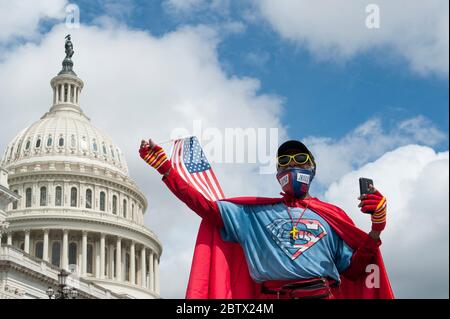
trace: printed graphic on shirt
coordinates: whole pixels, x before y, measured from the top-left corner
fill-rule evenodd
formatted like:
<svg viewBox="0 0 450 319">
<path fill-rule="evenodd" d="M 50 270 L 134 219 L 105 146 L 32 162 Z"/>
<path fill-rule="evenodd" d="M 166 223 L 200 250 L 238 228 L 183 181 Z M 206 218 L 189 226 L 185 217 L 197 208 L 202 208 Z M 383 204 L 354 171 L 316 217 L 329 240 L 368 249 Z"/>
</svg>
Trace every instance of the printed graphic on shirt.
<svg viewBox="0 0 450 319">
<path fill-rule="evenodd" d="M 287 255 L 291 260 L 295 260 L 297 258 L 304 252 L 313 246 L 328 234 L 327 233 L 323 225 L 318 220 L 310 219 L 302 219 L 301 218 L 296 228 L 299 230 L 294 239 L 292 235 L 293 225 L 290 219 L 281 218 L 273 221 L 273 222 L 266 226 L 267 230 L 272 234 L 272 238 Z"/>
</svg>

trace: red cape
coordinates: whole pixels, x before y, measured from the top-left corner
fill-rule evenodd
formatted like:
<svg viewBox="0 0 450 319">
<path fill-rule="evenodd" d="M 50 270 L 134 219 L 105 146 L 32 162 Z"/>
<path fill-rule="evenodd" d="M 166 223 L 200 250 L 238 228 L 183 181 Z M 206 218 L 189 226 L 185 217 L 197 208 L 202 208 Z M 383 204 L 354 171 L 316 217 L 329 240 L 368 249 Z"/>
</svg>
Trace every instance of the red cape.
<svg viewBox="0 0 450 319">
<path fill-rule="evenodd" d="M 194 253 L 190 276 L 186 295 L 187 299 L 251 299 L 258 298 L 260 294 L 260 285 L 253 281 L 249 274 L 247 264 L 241 246 L 236 243 L 226 242 L 221 239 L 219 227 L 203 219 L 200 226 Z M 382 258 L 381 253 L 378 248 L 375 263 L 379 266 L 380 288 L 367 288 L 365 283 L 366 275 L 352 282 L 341 275 L 341 286 L 333 289 L 334 298 L 371 299 L 390 299 L 394 297 Z M 366 233 L 356 227 L 350 218 L 340 209 L 335 206 L 323 202 L 313 197 L 309 204 L 309 208 L 321 216 L 344 241 L 354 250 L 368 237 Z M 283 202 L 283 198 L 271 198 L 244 197 L 224 200 L 239 204 L 274 204 Z"/>
</svg>

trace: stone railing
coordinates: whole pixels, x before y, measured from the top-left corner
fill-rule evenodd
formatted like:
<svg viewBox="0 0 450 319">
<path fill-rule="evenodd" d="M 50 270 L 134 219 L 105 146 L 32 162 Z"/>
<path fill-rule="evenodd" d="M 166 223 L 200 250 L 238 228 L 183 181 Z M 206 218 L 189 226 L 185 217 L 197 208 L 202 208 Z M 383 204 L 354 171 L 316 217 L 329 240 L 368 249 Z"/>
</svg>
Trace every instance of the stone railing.
<svg viewBox="0 0 450 319">
<path fill-rule="evenodd" d="M 28 271 L 31 271 L 54 280 L 56 285 L 58 281 L 58 274 L 60 273 L 61 269 L 47 262 L 36 259 L 19 249 L 12 246 L 2 246 L 0 249 L 0 263 L 4 263 L 7 262 L 12 263 L 24 268 Z M 120 296 L 95 284 L 78 277 L 72 273 L 67 279 L 67 284 L 72 287 L 77 289 L 80 293 L 88 295 L 92 298 L 105 299 L 119 299 Z M 15 292 L 13 288 L 8 287 L 8 291 L 7 292 L 4 286 L 0 292 L 0 295 L 5 294 L 5 298 L 21 298 Z"/>
</svg>

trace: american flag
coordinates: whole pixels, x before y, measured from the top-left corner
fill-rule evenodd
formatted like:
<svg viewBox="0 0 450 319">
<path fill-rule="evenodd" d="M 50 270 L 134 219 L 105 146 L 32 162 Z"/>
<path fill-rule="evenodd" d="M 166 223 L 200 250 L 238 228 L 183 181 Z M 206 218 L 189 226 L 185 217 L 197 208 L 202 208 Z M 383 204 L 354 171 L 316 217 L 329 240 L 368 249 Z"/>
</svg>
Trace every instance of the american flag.
<svg viewBox="0 0 450 319">
<path fill-rule="evenodd" d="M 198 141 L 197 137 L 192 136 L 186 138 L 175 140 L 174 143 L 171 158 L 173 169 L 177 170 L 181 177 L 187 182 L 192 185 L 206 198 L 211 201 L 214 201 L 225 198 L 219 183 Z"/>
</svg>

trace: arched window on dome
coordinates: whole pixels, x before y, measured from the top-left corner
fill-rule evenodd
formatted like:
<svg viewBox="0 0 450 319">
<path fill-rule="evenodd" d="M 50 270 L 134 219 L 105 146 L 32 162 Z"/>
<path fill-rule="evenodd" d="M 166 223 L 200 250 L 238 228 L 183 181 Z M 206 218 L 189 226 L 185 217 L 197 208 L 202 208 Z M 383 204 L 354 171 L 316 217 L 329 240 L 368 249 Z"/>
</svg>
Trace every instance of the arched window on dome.
<svg viewBox="0 0 450 319">
<path fill-rule="evenodd" d="M 112 158 L 115 158 L 115 154 L 112 146 L 110 146 L 110 150 L 111 152 Z"/>
<path fill-rule="evenodd" d="M 118 160 L 121 161 L 120 155 L 120 151 L 118 148 L 116 149 Z"/>
<path fill-rule="evenodd" d="M 60 242 L 53 242 L 52 247 L 52 252 L 51 263 L 56 266 L 59 267 L 60 265 L 60 249 L 61 247 Z"/>
<path fill-rule="evenodd" d="M 96 140 L 94 138 L 92 146 L 93 147 L 93 151 L 96 152 L 98 151 L 98 148 Z"/>
<path fill-rule="evenodd" d="M 131 218 L 134 222 L 134 216 L 135 206 L 136 205 L 132 204 L 131 214 Z"/>
<path fill-rule="evenodd" d="M 113 195 L 112 202 L 112 213 L 116 215 L 117 215 L 117 196 L 115 195 Z"/>
<path fill-rule="evenodd" d="M 31 141 L 29 139 L 26 144 L 25 149 L 27 152 L 29 150 L 31 145 Z"/>
<path fill-rule="evenodd" d="M 87 209 L 91 209 L 92 207 L 92 191 L 91 189 L 87 189 L 86 192 L 86 207 Z"/>
<path fill-rule="evenodd" d="M 35 248 L 35 257 L 40 258 L 38 259 L 43 259 L 43 243 L 42 241 L 38 241 L 37 243 L 36 241 Z"/>
<path fill-rule="evenodd" d="M 130 255 L 127 253 L 125 256 L 125 281 L 130 281 Z"/>
<path fill-rule="evenodd" d="M 47 147 L 51 147 L 53 143 L 53 140 L 51 136 L 49 136 L 47 140 Z"/>
<path fill-rule="evenodd" d="M 68 84 L 64 84 L 64 102 L 68 102 Z"/>
<path fill-rule="evenodd" d="M 71 190 L 71 197 L 70 204 L 71 202 L 70 206 L 73 207 L 77 207 L 78 197 L 78 191 L 76 187 L 72 187 Z"/>
<path fill-rule="evenodd" d="M 15 210 L 18 208 L 18 201 L 14 201 L 12 205 L 12 209 Z M 17 195 L 19 194 L 18 190 L 14 190 L 13 192 Z"/>
<path fill-rule="evenodd" d="M 62 206 L 62 188 L 61 186 L 57 186 L 55 189 L 55 206 Z"/>
<path fill-rule="evenodd" d="M 71 147 L 74 148 L 76 147 L 76 140 L 75 135 L 72 135 L 71 138 Z"/>
<path fill-rule="evenodd" d="M 22 144 L 22 140 L 20 140 L 19 144 L 16 149 L 15 159 L 16 157 L 16 159 L 19 158 Z"/>
<path fill-rule="evenodd" d="M 103 192 L 100 192 L 100 211 L 105 211 L 106 196 L 105 192 L 101 191 Z"/>
<path fill-rule="evenodd" d="M 69 251 L 69 257 L 68 255 L 69 261 L 68 259 L 69 265 L 77 265 L 77 245 L 75 242 L 71 242 L 69 245 L 68 249 Z"/>
<path fill-rule="evenodd" d="M 59 144 L 58 142 L 59 147 L 63 147 L 64 145 L 64 138 L 62 137 L 59 138 Z"/>
<path fill-rule="evenodd" d="M 126 218 L 127 218 L 127 201 L 125 198 L 123 201 L 123 217 Z"/>
<path fill-rule="evenodd" d="M 27 208 L 31 207 L 32 203 L 32 190 L 31 188 L 27 188 L 26 191 L 26 206 Z"/>
<path fill-rule="evenodd" d="M 70 84 L 70 102 L 73 103 L 74 103 L 74 92 L 75 86 L 72 84 Z"/>
<path fill-rule="evenodd" d="M 41 144 L 41 140 L 42 139 L 38 138 L 35 145 L 36 148 L 40 148 Z"/>
<path fill-rule="evenodd" d="M 47 206 L 47 188 L 45 187 L 41 187 L 40 190 L 40 206 Z"/>
<path fill-rule="evenodd" d="M 87 247 L 87 263 L 86 272 L 90 274 L 93 274 L 93 246 L 92 244 L 88 244 Z"/>
<path fill-rule="evenodd" d="M 12 145 L 9 153 L 9 158 L 7 159 L 12 159 L 13 152 L 14 148 L 14 144 L 13 147 Z"/>
<path fill-rule="evenodd" d="M 107 150 L 105 144 L 103 144 L 103 154 L 106 155 L 107 155 Z"/>
</svg>

